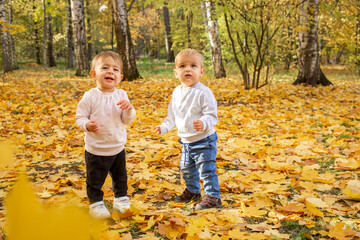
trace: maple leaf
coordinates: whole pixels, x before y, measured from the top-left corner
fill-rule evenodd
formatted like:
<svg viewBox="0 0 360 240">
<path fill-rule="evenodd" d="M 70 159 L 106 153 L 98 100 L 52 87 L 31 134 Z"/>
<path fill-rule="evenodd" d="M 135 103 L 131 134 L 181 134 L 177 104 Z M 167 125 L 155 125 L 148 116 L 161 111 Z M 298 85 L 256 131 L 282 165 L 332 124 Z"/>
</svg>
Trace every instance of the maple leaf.
<svg viewBox="0 0 360 240">
<path fill-rule="evenodd" d="M 317 200 L 314 198 L 307 198 L 305 201 L 306 208 L 309 213 L 316 216 L 323 217 L 324 215 L 324 213 L 318 209 L 317 208 Z"/>
<path fill-rule="evenodd" d="M 349 227 L 345 227 L 345 223 L 341 222 L 343 223 L 339 223 L 334 226 L 331 226 L 329 232 L 328 236 L 335 239 L 340 240 L 345 240 L 349 239 L 356 234 L 356 231 L 355 231 Z"/>
<path fill-rule="evenodd" d="M 245 236 L 248 236 L 248 233 L 246 232 L 241 232 L 239 228 L 235 228 L 237 229 L 233 229 L 228 232 L 228 236 L 232 239 L 244 239 L 248 238 Z"/>
</svg>

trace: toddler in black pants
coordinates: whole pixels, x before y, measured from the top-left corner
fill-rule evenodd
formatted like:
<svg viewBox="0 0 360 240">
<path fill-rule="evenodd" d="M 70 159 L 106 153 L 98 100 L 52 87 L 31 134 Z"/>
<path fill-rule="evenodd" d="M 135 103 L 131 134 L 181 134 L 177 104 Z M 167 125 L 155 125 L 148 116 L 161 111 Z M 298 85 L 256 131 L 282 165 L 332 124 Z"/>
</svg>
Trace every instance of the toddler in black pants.
<svg viewBox="0 0 360 240">
<path fill-rule="evenodd" d="M 117 53 L 110 51 L 98 53 L 92 61 L 90 75 L 96 82 L 96 88 L 93 88 L 86 92 L 77 106 L 76 119 L 76 123 L 85 133 L 85 150 L 87 194 L 90 202 L 89 213 L 96 218 L 105 218 L 110 217 L 110 213 L 104 204 L 102 187 L 108 174 L 112 177 L 114 197 L 113 206 L 114 210 L 123 212 L 130 207 L 130 202 L 127 196 L 127 177 L 125 155 L 124 149 L 127 137 L 125 124 L 131 123 L 135 117 L 136 112 L 130 102 L 126 92 L 124 90 L 116 88 L 122 78 L 122 61 L 120 57 Z"/>
</svg>

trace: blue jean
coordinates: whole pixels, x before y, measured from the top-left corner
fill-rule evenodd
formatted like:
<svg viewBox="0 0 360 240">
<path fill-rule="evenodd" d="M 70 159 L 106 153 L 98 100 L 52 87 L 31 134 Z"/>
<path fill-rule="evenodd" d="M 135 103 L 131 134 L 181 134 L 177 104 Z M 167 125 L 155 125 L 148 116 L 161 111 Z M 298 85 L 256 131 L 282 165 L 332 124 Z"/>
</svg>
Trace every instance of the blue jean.
<svg viewBox="0 0 360 240">
<path fill-rule="evenodd" d="M 216 161 L 217 149 L 216 142 L 218 138 L 216 133 L 215 133 L 207 137 L 196 142 L 190 143 L 182 143 L 180 139 L 179 141 L 182 145 L 182 154 L 180 162 L 180 168 L 183 174 L 184 179 L 188 190 L 193 193 L 201 193 L 200 178 L 203 182 L 204 190 L 205 194 L 209 195 L 213 197 L 220 198 L 220 190 L 216 165 Z"/>
</svg>

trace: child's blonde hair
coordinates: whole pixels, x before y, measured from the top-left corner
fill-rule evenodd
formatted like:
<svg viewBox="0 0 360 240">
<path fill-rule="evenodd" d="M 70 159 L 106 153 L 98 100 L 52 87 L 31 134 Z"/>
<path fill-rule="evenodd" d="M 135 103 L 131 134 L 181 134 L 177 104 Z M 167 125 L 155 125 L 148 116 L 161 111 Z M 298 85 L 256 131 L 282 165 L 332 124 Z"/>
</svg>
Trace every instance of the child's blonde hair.
<svg viewBox="0 0 360 240">
<path fill-rule="evenodd" d="M 175 66 L 177 66 L 180 58 L 183 56 L 191 56 L 195 55 L 195 56 L 199 57 L 201 68 L 205 67 L 204 66 L 203 62 L 204 60 L 202 54 L 200 54 L 197 50 L 189 48 L 185 49 L 184 49 L 179 52 L 176 56 L 175 61 Z"/>
<path fill-rule="evenodd" d="M 94 57 L 91 64 L 91 70 L 94 70 L 99 60 L 110 56 L 111 57 L 112 57 L 114 61 L 118 64 L 119 64 L 120 70 L 121 72 L 123 68 L 123 63 L 121 58 L 118 53 L 111 51 L 103 51 L 105 52 L 101 52 Z"/>
</svg>

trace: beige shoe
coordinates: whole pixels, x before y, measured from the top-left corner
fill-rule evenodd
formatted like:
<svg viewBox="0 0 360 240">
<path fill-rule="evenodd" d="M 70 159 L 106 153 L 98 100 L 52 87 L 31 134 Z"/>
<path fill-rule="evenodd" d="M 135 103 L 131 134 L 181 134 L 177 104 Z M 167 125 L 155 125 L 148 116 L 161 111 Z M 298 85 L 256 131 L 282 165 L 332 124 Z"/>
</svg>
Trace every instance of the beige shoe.
<svg viewBox="0 0 360 240">
<path fill-rule="evenodd" d="M 108 210 L 105 206 L 103 201 L 99 201 L 94 203 L 89 206 L 89 214 L 93 217 L 99 219 L 109 218 L 111 216 L 109 211 Z"/>
</svg>

